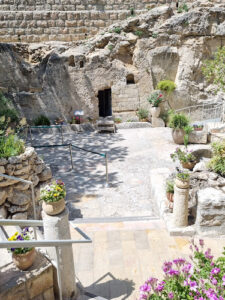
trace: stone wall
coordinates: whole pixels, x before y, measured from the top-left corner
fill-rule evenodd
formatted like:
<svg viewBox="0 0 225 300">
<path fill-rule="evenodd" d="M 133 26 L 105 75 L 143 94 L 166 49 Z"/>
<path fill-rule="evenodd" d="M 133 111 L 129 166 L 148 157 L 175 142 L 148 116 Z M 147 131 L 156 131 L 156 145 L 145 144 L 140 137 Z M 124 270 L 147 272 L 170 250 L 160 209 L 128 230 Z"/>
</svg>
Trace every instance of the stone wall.
<svg viewBox="0 0 225 300">
<path fill-rule="evenodd" d="M 42 159 L 39 158 L 36 153 L 32 147 L 28 147 L 22 155 L 10 157 L 9 159 L 0 158 L 0 173 L 28 180 L 33 182 L 35 193 L 35 201 L 38 202 L 40 195 L 40 184 L 50 179 L 52 176 L 50 168 L 45 165 Z M 33 216 L 32 198 L 31 189 L 29 184 L 20 182 L 18 180 L 6 179 L 0 176 L 0 218 L 26 219 L 30 216 Z"/>
<path fill-rule="evenodd" d="M 67 41 L 67 42 L 79 40 L 96 34 L 100 29 L 108 26 L 131 15 L 131 9 L 135 9 L 135 14 L 139 14 L 149 8 L 151 8 L 158 4 L 165 4 L 166 0 L 155 1 L 155 0 L 134 1 L 127 0 L 123 1 L 113 0 L 59 0 L 49 0 L 45 1 L 41 0 L 37 1 L 33 0 L 31 1 L 3 0 L 0 4 L 0 42 L 24 42 L 61 41 Z"/>
</svg>

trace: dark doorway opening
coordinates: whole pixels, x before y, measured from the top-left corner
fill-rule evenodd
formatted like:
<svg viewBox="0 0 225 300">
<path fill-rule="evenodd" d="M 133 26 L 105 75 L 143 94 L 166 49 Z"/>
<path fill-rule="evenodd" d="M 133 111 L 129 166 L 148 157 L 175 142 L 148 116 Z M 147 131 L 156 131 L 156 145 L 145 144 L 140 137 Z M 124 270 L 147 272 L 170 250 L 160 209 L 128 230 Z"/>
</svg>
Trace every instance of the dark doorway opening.
<svg viewBox="0 0 225 300">
<path fill-rule="evenodd" d="M 132 74 L 129 74 L 129 76 L 128 74 L 126 78 L 127 84 L 135 84 L 134 75 Z"/>
<path fill-rule="evenodd" d="M 100 91 L 98 92 L 99 106 L 99 117 L 103 117 L 112 116 L 112 104 L 111 89 L 104 89 L 106 90 Z"/>
</svg>

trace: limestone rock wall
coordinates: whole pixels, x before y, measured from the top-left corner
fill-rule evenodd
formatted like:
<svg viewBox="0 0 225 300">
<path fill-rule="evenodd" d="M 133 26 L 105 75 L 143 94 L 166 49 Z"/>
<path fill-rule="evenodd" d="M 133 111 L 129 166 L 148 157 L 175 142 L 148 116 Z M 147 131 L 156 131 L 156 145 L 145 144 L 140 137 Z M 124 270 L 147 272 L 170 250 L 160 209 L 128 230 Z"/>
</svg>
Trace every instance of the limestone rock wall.
<svg viewBox="0 0 225 300">
<path fill-rule="evenodd" d="M 136 112 L 140 107 L 149 108 L 147 98 L 160 80 L 169 79 L 175 82 L 176 88 L 172 95 L 168 98 L 169 104 L 164 103 L 162 109 L 172 108 L 176 109 L 203 102 L 209 99 L 215 99 L 214 93 L 215 87 L 206 81 L 201 71 L 202 63 L 205 59 L 211 58 L 216 49 L 225 44 L 225 4 L 212 5 L 211 2 L 202 1 L 200 6 L 196 0 L 188 13 L 179 14 L 168 6 L 162 6 L 152 9 L 148 12 L 116 23 L 103 30 L 94 37 L 79 43 L 70 43 L 56 42 L 36 44 L 0 44 L 0 89 L 5 92 L 7 96 L 11 97 L 18 109 L 30 120 L 43 113 L 52 119 L 62 117 L 69 121 L 73 115 L 74 110 L 84 110 L 85 116 L 94 119 L 99 117 L 98 104 L 98 92 L 105 89 L 111 89 L 112 95 L 112 110 L 114 115 L 120 117 L 125 121 L 136 116 Z M 133 82 L 129 83 L 126 78 L 133 75 Z M 119 26 L 120 32 L 114 30 Z"/>
<path fill-rule="evenodd" d="M 38 201 L 40 198 L 40 184 L 48 180 L 52 177 L 51 169 L 44 164 L 43 160 L 38 157 L 37 154 L 32 147 L 27 147 L 24 153 L 18 156 L 14 156 L 7 159 L 0 159 L 0 173 L 12 176 L 21 178 L 25 180 L 32 181 L 34 186 L 35 194 L 35 200 L 38 207 Z M 0 177 L 0 218 L 25 219 L 30 216 L 33 216 L 32 197 L 31 189 L 29 184 L 21 182 L 17 180 Z"/>
</svg>

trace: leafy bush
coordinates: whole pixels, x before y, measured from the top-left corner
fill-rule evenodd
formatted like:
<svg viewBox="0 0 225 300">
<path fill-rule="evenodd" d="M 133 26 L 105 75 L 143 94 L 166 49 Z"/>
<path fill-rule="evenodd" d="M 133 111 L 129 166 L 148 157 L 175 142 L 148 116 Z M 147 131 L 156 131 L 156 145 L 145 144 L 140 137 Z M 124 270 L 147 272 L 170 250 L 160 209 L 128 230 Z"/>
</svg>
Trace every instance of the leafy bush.
<svg viewBox="0 0 225 300">
<path fill-rule="evenodd" d="M 176 87 L 175 83 L 173 81 L 169 80 L 162 80 L 164 81 L 160 81 L 157 85 L 157 89 L 162 90 L 160 91 L 164 91 L 168 93 L 169 93 L 173 92 Z"/>
<path fill-rule="evenodd" d="M 157 38 L 158 37 L 158 33 L 153 33 L 152 36 L 152 38 Z"/>
<path fill-rule="evenodd" d="M 163 100 L 163 95 L 159 92 L 161 91 L 156 91 L 152 93 L 147 100 L 153 107 L 158 107 L 159 105 Z"/>
<path fill-rule="evenodd" d="M 49 126 L 51 124 L 49 118 L 44 115 L 42 115 L 38 116 L 36 119 L 35 118 L 33 122 L 35 126 Z"/>
<path fill-rule="evenodd" d="M 176 151 L 174 153 L 170 154 L 170 156 L 174 162 L 178 159 L 181 162 L 194 162 L 198 159 L 192 154 L 192 151 L 189 151 L 185 149 L 183 150 L 180 148 L 176 148 Z"/>
<path fill-rule="evenodd" d="M 110 45 L 109 43 L 108 48 L 111 52 L 112 51 L 114 47 L 111 43 Z"/>
<path fill-rule="evenodd" d="M 114 29 L 113 27 L 113 32 L 119 34 L 121 33 L 121 28 L 119 27 L 115 27 Z"/>
<path fill-rule="evenodd" d="M 171 114 L 170 112 L 169 123 L 169 127 L 176 129 L 183 129 L 187 126 L 189 125 L 189 120 L 187 116 L 183 114 L 179 113 L 176 113 L 172 112 Z"/>
<path fill-rule="evenodd" d="M 182 181 L 188 181 L 190 177 L 190 174 L 186 172 L 178 172 L 176 175 L 177 178 Z"/>
<path fill-rule="evenodd" d="M 116 122 L 118 124 L 122 122 L 122 119 L 120 118 L 115 118 L 114 122 L 115 120 L 115 124 Z"/>
<path fill-rule="evenodd" d="M 189 140 L 189 134 L 193 131 L 193 127 L 189 125 L 185 126 L 184 129 L 185 133 L 184 138 L 184 143 L 185 147 L 187 147 Z"/>
<path fill-rule="evenodd" d="M 188 7 L 186 3 L 183 3 L 182 6 L 181 4 L 177 10 L 178 13 L 187 12 L 189 11 Z"/>
<path fill-rule="evenodd" d="M 216 85 L 218 86 L 218 90 L 220 90 L 225 91 L 225 75 L 224 77 L 225 71 L 225 46 L 221 48 L 220 48 L 216 51 L 212 60 L 205 60 L 203 63 L 202 71 L 204 76 L 206 77 L 207 81 L 211 81 Z"/>
<path fill-rule="evenodd" d="M 24 142 L 21 140 L 15 135 L 12 135 L 12 134 L 8 136 L 4 136 L 0 138 L 0 158 L 10 158 L 8 157 L 19 155 L 24 152 L 25 149 Z"/>
<path fill-rule="evenodd" d="M 225 177 L 225 141 L 221 142 L 218 142 L 212 143 L 213 155 L 213 156 L 208 165 L 208 166 L 210 169 L 224 177 Z"/>
<path fill-rule="evenodd" d="M 145 108 L 140 108 L 137 113 L 140 120 L 145 119 L 149 118 L 148 117 L 148 110 L 144 109 Z"/>
<path fill-rule="evenodd" d="M 169 180 L 166 182 L 166 192 L 169 193 L 174 193 L 174 182 Z"/>
<path fill-rule="evenodd" d="M 204 249 L 204 241 L 200 239 L 198 246 L 193 239 L 190 246 L 192 253 L 190 256 L 190 260 L 179 258 L 169 261 L 164 262 L 162 269 L 163 269 L 164 277 L 163 281 L 161 281 L 156 278 L 150 277 L 140 288 L 140 300 L 145 299 L 166 300 L 170 299 L 179 300 L 223 300 L 225 296 L 225 250 L 222 256 L 215 260 L 211 253 L 211 249 Z"/>
<path fill-rule="evenodd" d="M 13 107 L 11 101 L 8 99 L 0 92 L 0 119 L 1 117 L 0 126 L 0 131 L 1 131 L 0 135 L 4 134 L 6 130 L 11 123 L 14 123 L 14 127 L 16 127 L 19 121 L 18 113 L 16 111 Z"/>
<path fill-rule="evenodd" d="M 137 36 L 140 37 L 143 35 L 143 31 L 137 30 L 133 33 Z"/>
</svg>

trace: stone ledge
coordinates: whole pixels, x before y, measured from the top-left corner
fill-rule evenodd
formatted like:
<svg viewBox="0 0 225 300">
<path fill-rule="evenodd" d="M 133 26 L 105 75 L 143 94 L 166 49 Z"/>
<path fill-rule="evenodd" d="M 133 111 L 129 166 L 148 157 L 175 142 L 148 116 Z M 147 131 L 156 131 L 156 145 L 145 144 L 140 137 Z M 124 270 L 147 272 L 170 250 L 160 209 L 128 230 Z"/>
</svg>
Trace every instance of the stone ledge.
<svg viewBox="0 0 225 300">
<path fill-rule="evenodd" d="M 0 268 L 0 299 L 8 300 L 21 299 L 25 300 L 36 299 L 36 297 L 40 297 L 42 299 L 54 300 L 53 285 L 53 267 L 49 260 L 45 257 L 39 252 L 38 252 L 33 266 L 26 271 L 21 271 L 15 267 L 13 263 L 10 263 Z"/>
</svg>

